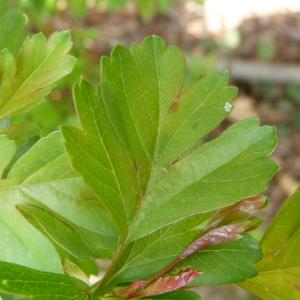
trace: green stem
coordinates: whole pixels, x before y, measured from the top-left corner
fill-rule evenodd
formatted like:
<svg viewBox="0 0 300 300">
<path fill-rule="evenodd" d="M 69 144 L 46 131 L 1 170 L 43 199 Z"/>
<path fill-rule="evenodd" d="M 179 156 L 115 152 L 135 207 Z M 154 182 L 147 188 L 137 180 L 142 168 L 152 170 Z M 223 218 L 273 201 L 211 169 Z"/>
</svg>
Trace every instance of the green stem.
<svg viewBox="0 0 300 300">
<path fill-rule="evenodd" d="M 111 262 L 111 263 L 107 271 L 102 279 L 97 283 L 96 283 L 92 289 L 92 294 L 96 294 L 103 293 L 107 292 L 107 288 L 111 280 L 112 276 L 115 272 L 117 266 L 125 251 L 127 247 L 126 243 L 122 246 L 121 246 Z"/>
</svg>

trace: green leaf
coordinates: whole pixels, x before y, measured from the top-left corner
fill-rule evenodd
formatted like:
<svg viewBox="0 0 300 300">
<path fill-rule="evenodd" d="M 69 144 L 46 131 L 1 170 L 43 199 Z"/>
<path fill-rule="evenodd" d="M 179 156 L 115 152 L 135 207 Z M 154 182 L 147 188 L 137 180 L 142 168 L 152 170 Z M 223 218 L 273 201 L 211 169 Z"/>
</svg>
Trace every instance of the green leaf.
<svg viewBox="0 0 300 300">
<path fill-rule="evenodd" d="M 263 299 L 270 300 L 296 300 L 300 299 L 300 261 L 299 257 L 300 245 L 300 189 L 298 189 L 295 194 L 288 199 L 284 204 L 277 216 L 268 229 L 262 240 L 261 244 L 264 255 L 264 259 L 257 264 L 258 272 L 258 276 L 241 284 L 242 287 Z"/>
<path fill-rule="evenodd" d="M 172 264 L 184 251 L 188 246 L 199 234 L 200 228 L 205 228 L 207 224 L 205 221 L 208 217 L 208 215 L 194 217 L 184 223 L 180 223 L 169 227 L 140 240 L 134 242 L 123 255 L 124 262 L 121 262 L 119 268 L 111 279 L 113 283 L 123 283 L 152 278 L 162 270 Z M 194 254 L 176 267 L 176 269 L 180 269 L 191 266 L 196 269 L 201 273 L 199 277 L 191 283 L 192 285 L 221 284 L 237 283 L 257 275 L 255 264 L 262 257 L 259 245 L 254 239 L 246 235 L 241 238 L 228 244 L 210 247 Z"/>
<path fill-rule="evenodd" d="M 4 135 L 0 135 L 0 179 L 2 175 L 5 168 L 8 164 L 12 158 L 15 153 L 16 149 L 16 147 L 15 143 Z"/>
<path fill-rule="evenodd" d="M 180 51 L 175 47 L 166 47 L 164 41 L 156 37 L 149 37 L 141 45 L 133 44 L 130 51 L 118 45 L 112 53 L 111 58 L 103 58 L 101 66 L 102 74 L 101 91 L 108 115 L 121 141 L 130 152 L 139 171 L 137 174 L 143 195 L 139 205 L 140 209 L 132 226 L 131 239 L 136 239 L 186 217 L 232 204 L 245 197 L 257 194 L 265 189 L 265 184 L 276 171 L 275 164 L 263 158 L 272 152 L 276 144 L 274 128 L 266 127 L 260 128 L 257 119 L 248 120 L 234 126 L 216 140 L 199 147 L 189 155 L 189 151 L 207 134 L 228 115 L 223 106 L 236 95 L 236 88 L 227 87 L 228 77 L 227 73 L 221 73 L 209 76 L 198 82 L 186 92 L 182 92 L 181 88 L 184 77 L 184 60 Z M 236 186 L 236 180 L 240 181 L 239 188 L 232 191 L 230 185 Z M 211 189 L 215 189 L 215 195 L 211 195 Z M 215 198 L 211 202 L 206 198 Z M 159 207 L 160 214 L 156 214 Z M 242 170 L 239 165 L 245 166 Z M 201 189 L 201 194 L 196 193 Z"/>
<path fill-rule="evenodd" d="M 144 20 L 146 21 L 150 21 L 153 17 L 157 11 L 157 0 L 138 0 L 137 3 L 139 11 L 139 12 Z"/>
<path fill-rule="evenodd" d="M 0 290 L 26 297 L 36 300 L 46 300 L 55 299 L 59 300 L 68 299 L 81 300 L 88 299 L 88 286 L 80 281 L 64 275 L 42 272 L 23 267 L 18 265 L 2 262 L 0 262 Z"/>
<path fill-rule="evenodd" d="M 0 219 L 0 230 L 1 240 L 6 246 L 0 248 L 0 260 L 11 262 L 44 271 L 60 273 L 62 269 L 59 257 L 52 244 L 36 229 L 25 219 L 20 210 L 23 205 L 34 205 L 41 206 L 53 212 L 41 223 L 44 228 L 51 233 L 53 224 L 60 224 L 55 220 L 65 220 L 72 230 L 80 230 L 81 236 L 92 235 L 95 240 L 93 245 L 97 245 L 100 252 L 100 245 L 104 245 L 106 256 L 108 251 L 106 248 L 110 245 L 111 249 L 115 248 L 116 236 L 115 230 L 101 205 L 87 189 L 71 168 L 63 147 L 61 136 L 56 132 L 42 139 L 17 161 L 8 174 L 7 179 L 0 182 L 0 202 L 1 206 Z M 71 238 L 77 239 L 77 235 L 73 236 L 66 236 L 65 240 L 56 240 L 62 248 L 66 247 L 71 252 L 69 244 L 73 242 L 76 251 L 82 246 L 80 241 L 72 242 Z M 63 235 L 58 226 L 57 234 Z M 52 213 L 55 217 L 51 220 Z"/>
<path fill-rule="evenodd" d="M 177 292 L 169 293 L 162 295 L 154 297 L 151 298 L 152 299 L 162 299 L 169 300 L 173 299 L 184 300 L 200 300 L 201 298 L 197 293 L 190 291 L 179 291 Z M 151 299 L 149 298 L 147 298 L 147 299 Z"/>
<path fill-rule="evenodd" d="M 60 247 L 73 256 L 86 259 L 91 258 L 110 258 L 115 250 L 114 247 L 117 243 L 116 237 L 109 235 L 100 235 L 100 234 L 76 225 L 70 222 L 51 211 L 43 207 L 31 204 L 17 206 L 18 208 L 31 224 L 33 225 L 52 240 L 54 244 Z"/>
<path fill-rule="evenodd" d="M 204 272 L 199 277 L 192 282 L 192 285 L 210 285 L 223 284 L 238 283 L 255 276 L 257 274 L 255 264 L 258 261 L 263 257 L 258 243 L 252 238 L 246 235 L 242 237 L 242 238 L 227 244 L 208 248 L 192 256 L 177 267 L 193 266 L 200 272 Z"/>
<path fill-rule="evenodd" d="M 153 278 L 162 270 L 166 270 L 172 266 L 170 273 L 172 274 L 174 268 L 180 269 L 192 266 L 201 273 L 198 279 L 192 283 L 199 285 L 210 284 L 237 283 L 256 275 L 255 263 L 261 258 L 261 252 L 258 243 L 253 239 L 247 235 L 236 241 L 235 240 L 239 233 L 243 228 L 241 221 L 245 219 L 245 215 L 241 215 L 243 219 L 228 219 L 232 222 L 238 222 L 236 226 L 233 225 L 218 227 L 214 230 L 210 230 L 206 233 L 209 224 L 214 224 L 216 219 L 232 216 L 232 213 L 237 213 L 240 209 L 245 212 L 248 208 L 251 216 L 259 207 L 259 203 L 265 202 L 263 200 L 244 201 L 238 206 L 229 208 L 221 213 L 223 215 L 209 213 L 202 215 L 197 215 L 177 224 L 171 225 L 145 237 L 130 243 L 127 249 L 122 254 L 122 259 L 116 267 L 115 272 L 110 278 L 111 284 L 131 282 Z M 233 242 L 223 245 L 227 242 L 233 241 Z"/>
<path fill-rule="evenodd" d="M 63 127 L 62 132 L 66 141 L 66 148 L 73 163 L 73 167 L 82 175 L 84 179 L 100 198 L 111 213 L 120 231 L 126 234 L 128 223 L 133 212 L 136 198 L 136 188 L 135 167 L 127 152 L 118 139 L 111 126 L 103 105 L 101 94 L 95 91 L 88 83 L 83 81 L 80 85 L 75 87 L 74 93 L 77 109 L 81 122 L 83 128 L 83 132 L 76 128 L 70 127 Z"/>
<path fill-rule="evenodd" d="M 69 8 L 73 14 L 77 17 L 81 17 L 85 16 L 88 12 L 89 7 L 87 1 L 85 0 L 71 0 L 69 1 L 68 2 Z"/>
<path fill-rule="evenodd" d="M 276 144 L 275 132 L 273 128 L 266 126 L 260 127 L 257 118 L 251 118 L 236 124 L 232 126 L 220 136 L 212 141 L 207 143 L 195 150 L 189 155 L 169 167 L 169 170 L 149 187 L 145 198 L 141 205 L 141 208 L 132 230 L 131 239 L 136 239 L 174 222 L 195 214 L 203 213 L 224 207 L 235 203 L 242 199 L 255 195 L 265 190 L 267 181 L 276 173 L 277 168 L 274 162 L 265 159 L 273 150 Z"/>
<path fill-rule="evenodd" d="M 149 278 L 151 278 L 172 263 L 189 245 L 199 235 L 199 231 L 205 227 L 207 219 L 212 215 L 210 214 L 205 214 L 203 215 L 197 215 L 177 224 L 169 226 L 136 241 L 131 243 L 123 254 L 123 261 L 119 265 L 117 270 L 111 279 L 114 282 L 132 282 Z"/>
<path fill-rule="evenodd" d="M 184 56 L 175 46 L 167 47 L 162 39 L 152 35 L 141 44 L 133 44 L 129 49 L 117 45 L 110 57 L 101 58 L 101 87 L 97 91 L 84 81 L 75 87 L 74 93 L 77 112 L 81 120 L 82 130 L 71 127 L 62 127 L 66 148 L 74 168 L 92 189 L 109 212 L 118 228 L 121 237 L 116 257 L 101 284 L 101 288 L 120 282 L 130 282 L 136 279 L 148 278 L 162 270 L 205 230 L 205 221 L 213 212 L 265 191 L 267 182 L 278 171 L 275 163 L 267 159 L 277 144 L 275 129 L 268 126 L 260 126 L 257 118 L 248 119 L 232 126 L 215 139 L 204 142 L 206 137 L 229 113 L 230 103 L 236 95 L 236 89 L 228 86 L 228 73 L 222 72 L 210 75 L 199 81 L 186 91 L 182 88 L 185 72 Z M 236 244 L 230 244 L 233 249 L 224 250 L 224 267 L 222 276 L 216 276 L 217 270 L 207 273 L 205 281 L 215 283 L 236 282 L 255 275 L 254 263 L 260 255 L 257 244 L 249 238 L 243 238 Z M 246 260 L 238 271 L 232 264 Z M 218 254 L 214 259 L 221 262 Z M 231 263 L 225 263 L 227 258 Z"/>
<path fill-rule="evenodd" d="M 42 34 L 38 34 L 26 39 L 19 53 L 15 58 L 6 48 L 0 52 L 0 72 L 1 76 L 0 87 L 0 119 L 10 117 L 30 109 L 48 95 L 57 81 L 71 72 L 75 63 L 75 58 L 68 54 L 72 44 L 69 32 L 56 32 L 47 40 Z"/>
<path fill-rule="evenodd" d="M 151 21 L 152 18 L 160 11 L 164 11 L 168 10 L 171 6 L 173 4 L 174 0 L 137 0 L 137 4 L 139 11 L 139 12 L 144 20 L 145 21 Z"/>
<path fill-rule="evenodd" d="M 20 145 L 24 143 L 34 136 L 39 136 L 40 132 L 40 129 L 37 123 L 32 122 L 28 121 L 23 121 L 25 122 L 20 122 L 9 126 L 4 128 L 0 128 L 0 134 L 6 135 L 6 136 L 12 140 L 14 140 L 17 145 Z"/>
<path fill-rule="evenodd" d="M 5 48 L 12 52 L 12 53 L 16 53 L 19 49 L 21 45 L 25 38 L 24 33 L 25 26 L 27 22 L 25 15 L 20 12 L 12 10 L 5 13 L 4 15 L 0 16 L 0 29 L 1 27 L 0 36 L 0 50 Z"/>
</svg>

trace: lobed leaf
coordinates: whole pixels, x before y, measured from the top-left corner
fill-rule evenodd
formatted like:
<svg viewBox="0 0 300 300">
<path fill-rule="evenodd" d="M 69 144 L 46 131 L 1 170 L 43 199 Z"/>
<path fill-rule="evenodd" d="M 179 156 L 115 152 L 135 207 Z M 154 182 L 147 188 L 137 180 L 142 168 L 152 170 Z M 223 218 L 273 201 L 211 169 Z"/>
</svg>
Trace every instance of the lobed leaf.
<svg viewBox="0 0 300 300">
<path fill-rule="evenodd" d="M 82 129 L 63 127 L 62 132 L 73 167 L 93 190 L 110 214 L 119 232 L 120 241 L 118 251 L 111 267 L 100 285 L 100 289 L 109 286 L 148 278 L 166 269 L 209 225 L 208 219 L 218 211 L 265 191 L 267 182 L 277 171 L 276 164 L 266 158 L 274 151 L 277 142 L 274 127 L 260 126 L 257 118 L 247 119 L 232 126 L 217 138 L 205 142 L 206 137 L 229 113 L 227 108 L 236 95 L 236 89 L 228 85 L 228 73 L 221 72 L 208 76 L 197 82 L 187 91 L 182 88 L 185 72 L 185 64 L 183 54 L 174 46 L 168 47 L 161 38 L 153 36 L 145 39 L 142 44 L 133 44 L 129 49 L 118 45 L 109 57 L 101 58 L 101 87 L 96 90 L 84 81 L 75 87 L 74 93 L 77 112 L 81 121 Z M 239 240 L 195 253 L 188 259 L 198 270 L 205 269 L 206 275 L 198 283 L 221 283 L 238 282 L 256 274 L 254 264 L 260 257 L 259 247 L 253 239 L 246 236 Z M 230 214 L 225 222 L 237 215 L 239 221 L 257 221 L 239 208 Z M 219 262 L 211 265 L 210 260 Z"/>
<path fill-rule="evenodd" d="M 201 146 L 175 164 L 169 167 L 169 171 L 160 178 L 146 195 L 132 229 L 131 238 L 133 240 L 169 224 L 195 214 L 203 213 L 224 207 L 236 203 L 240 200 L 257 194 L 265 190 L 267 181 L 274 175 L 277 170 L 275 163 L 264 158 L 272 152 L 276 144 L 274 129 L 267 126 L 259 127 L 258 120 L 252 118 L 233 125 L 218 138 Z"/>
<path fill-rule="evenodd" d="M 85 182 L 90 186 L 103 202 L 110 212 L 120 232 L 127 233 L 127 228 L 129 221 L 134 209 L 135 200 L 137 196 L 136 191 L 137 184 L 135 174 L 135 167 L 130 157 L 118 139 L 111 126 L 103 105 L 101 94 L 93 89 L 87 82 L 83 81 L 80 85 L 76 86 L 74 90 L 74 94 L 76 106 L 83 129 L 83 131 L 72 127 L 62 127 L 62 133 L 66 141 L 66 148 L 73 164 L 73 166 L 82 176 Z"/>
<path fill-rule="evenodd" d="M 52 240 L 54 244 L 63 249 L 73 257 L 86 259 L 93 258 L 110 258 L 115 250 L 113 246 L 117 244 L 117 240 L 114 236 L 101 234 L 77 225 L 69 221 L 50 210 L 34 204 L 26 204 L 24 205 L 19 205 L 17 208 L 29 222 L 42 232 L 46 236 L 48 236 L 50 240 Z"/>
<path fill-rule="evenodd" d="M 25 40 L 21 49 L 16 58 L 8 49 L 3 49 L 0 53 L 0 119 L 6 118 L 14 116 L 31 108 L 49 94 L 54 85 L 57 81 L 71 72 L 75 63 L 75 58 L 68 54 L 72 44 L 69 32 L 56 32 L 48 40 L 41 34 L 36 34 Z"/>
<path fill-rule="evenodd" d="M 92 253 L 85 253 L 85 257 L 106 256 L 112 253 L 117 239 L 115 230 L 101 205 L 72 170 L 64 150 L 60 134 L 56 132 L 46 137 L 41 139 L 25 154 L 16 162 L 8 174 L 7 179 L 0 182 L 0 202 L 2 208 L 0 214 L 0 227 L 1 241 L 6 247 L 0 247 L 0 260 L 15 263 L 43 271 L 49 271 L 61 274 L 62 268 L 59 256 L 50 241 L 36 229 L 24 218 L 23 214 L 26 206 L 26 217 L 39 223 L 46 231 L 51 239 L 55 241 L 55 246 L 59 246 L 71 254 L 78 256 L 84 244 L 85 238 L 92 239 L 95 249 Z M 82 239 L 78 240 L 78 235 L 71 235 L 78 230 Z M 69 234 L 61 230 L 69 228 Z M 43 219 L 38 219 L 43 211 Z M 34 207 L 35 211 L 27 209 Z"/>
<path fill-rule="evenodd" d="M 207 248 L 188 258 L 181 264 L 178 267 L 192 266 L 200 272 L 203 273 L 197 279 L 192 282 L 192 285 L 212 285 L 236 283 L 242 282 L 248 278 L 254 277 L 257 273 L 255 263 L 262 258 L 262 254 L 259 245 L 256 240 L 246 235 L 235 241 L 222 245 Z"/>
<path fill-rule="evenodd" d="M 111 281 L 115 283 L 120 283 L 133 282 L 139 280 L 145 280 L 153 277 L 161 271 L 166 268 L 182 254 L 185 250 L 198 236 L 200 231 L 204 229 L 211 214 L 205 214 L 203 215 L 197 215 L 177 224 L 172 225 L 162 229 L 145 237 L 130 243 L 123 255 L 123 259 L 119 264 L 114 274 L 111 278 Z"/>
<path fill-rule="evenodd" d="M 258 276 L 248 280 L 241 284 L 242 287 L 263 299 L 270 300 L 296 300 L 300 299 L 300 261 L 299 257 L 300 243 L 300 228 L 299 230 L 300 221 L 299 217 L 300 211 L 300 189 L 298 189 L 285 203 L 263 237 L 261 244 L 264 255 L 264 259 L 257 264 L 258 272 Z"/>
</svg>

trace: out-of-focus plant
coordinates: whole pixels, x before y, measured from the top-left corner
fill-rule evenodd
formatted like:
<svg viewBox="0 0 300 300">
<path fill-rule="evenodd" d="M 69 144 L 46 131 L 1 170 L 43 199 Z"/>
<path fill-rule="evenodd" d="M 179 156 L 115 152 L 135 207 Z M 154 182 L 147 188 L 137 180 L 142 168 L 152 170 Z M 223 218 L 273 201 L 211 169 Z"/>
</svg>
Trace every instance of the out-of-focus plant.
<svg viewBox="0 0 300 300">
<path fill-rule="evenodd" d="M 259 42 L 257 51 L 257 55 L 260 61 L 264 62 L 268 62 L 272 60 L 274 57 L 276 53 L 276 50 L 274 42 L 271 40 L 265 40 Z"/>
<path fill-rule="evenodd" d="M 68 10 L 68 12 L 77 17 L 84 17 L 91 8 L 100 7 L 109 11 L 116 11 L 128 5 L 135 5 L 144 21 L 149 21 L 157 14 L 161 12 L 163 13 L 169 10 L 176 2 L 189 1 L 193 1 L 199 3 L 203 0 L 96 0 L 92 1 L 84 0 L 59 0 L 61 1 L 53 0 L 0 0 L 0 9 L 15 8 L 19 8 L 25 11 L 30 12 L 31 20 L 40 30 L 44 23 L 44 19 L 59 12 Z"/>
<path fill-rule="evenodd" d="M 75 58 L 67 54 L 72 45 L 69 32 L 55 33 L 47 40 L 44 35 L 40 33 L 25 38 L 26 26 L 27 25 L 26 18 L 22 13 L 12 10 L 0 16 L 1 31 L 0 40 L 0 74 L 1 78 L 0 89 L 0 119 L 4 120 L 1 126 L 0 133 L 8 135 L 21 143 L 25 140 L 21 137 L 26 134 L 27 138 L 42 133 L 47 133 L 56 128 L 61 119 L 56 108 L 51 111 L 51 104 L 48 105 L 47 112 L 44 117 L 33 117 L 42 115 L 38 113 L 34 114 L 37 105 L 49 94 L 60 79 L 71 73 L 76 61 Z M 22 136 L 18 137 L 18 132 L 22 132 Z M 23 113 L 21 119 L 19 113 Z M 55 123 L 53 118 L 56 118 L 56 125 Z"/>
<path fill-rule="evenodd" d="M 188 73 L 185 79 L 185 86 L 189 86 L 192 85 L 195 80 L 201 78 L 205 77 L 206 75 L 217 71 L 217 59 L 216 55 L 212 54 L 201 55 L 191 54 L 187 56 L 187 61 Z"/>
</svg>

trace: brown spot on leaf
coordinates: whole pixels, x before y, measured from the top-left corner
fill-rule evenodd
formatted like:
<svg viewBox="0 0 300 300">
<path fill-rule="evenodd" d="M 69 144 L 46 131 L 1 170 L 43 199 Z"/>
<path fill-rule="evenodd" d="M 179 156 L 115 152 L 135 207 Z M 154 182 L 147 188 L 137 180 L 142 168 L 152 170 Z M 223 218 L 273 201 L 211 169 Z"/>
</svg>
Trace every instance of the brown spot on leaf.
<svg viewBox="0 0 300 300">
<path fill-rule="evenodd" d="M 170 111 L 174 113 L 178 111 L 180 102 L 180 97 L 177 96 L 175 100 L 173 102 L 170 107 Z"/>
</svg>

